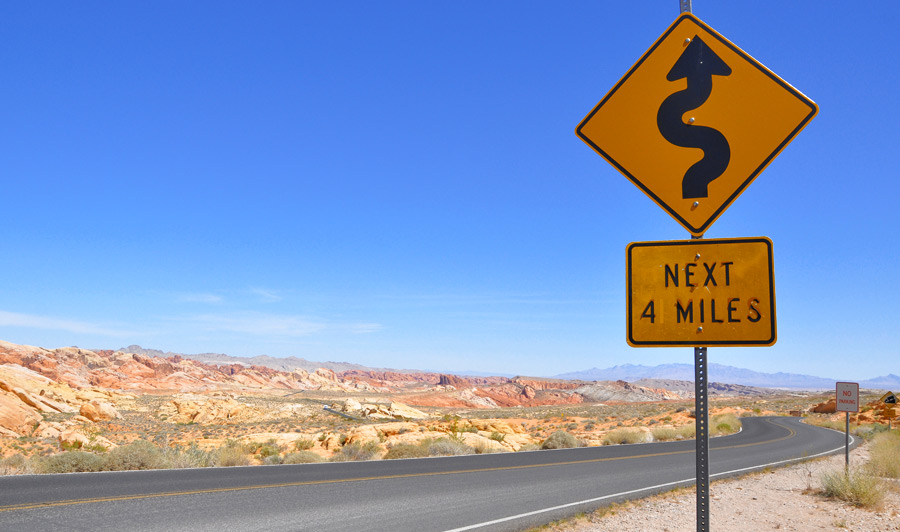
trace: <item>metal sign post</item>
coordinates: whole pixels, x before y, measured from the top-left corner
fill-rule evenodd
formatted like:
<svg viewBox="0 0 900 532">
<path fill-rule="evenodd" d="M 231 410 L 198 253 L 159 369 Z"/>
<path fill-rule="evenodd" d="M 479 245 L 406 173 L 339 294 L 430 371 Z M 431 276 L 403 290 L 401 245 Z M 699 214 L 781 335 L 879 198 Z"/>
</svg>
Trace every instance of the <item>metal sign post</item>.
<svg viewBox="0 0 900 532">
<path fill-rule="evenodd" d="M 708 416 L 707 347 L 694 347 L 695 378 L 695 428 L 696 456 L 696 492 L 697 532 L 709 532 L 709 443 Z"/>
<path fill-rule="evenodd" d="M 837 412 L 844 411 L 846 416 L 845 421 L 845 473 L 849 473 L 849 443 L 850 439 L 849 432 L 849 416 L 851 412 L 859 413 L 859 387 L 858 383 L 848 382 L 836 382 L 835 402 L 836 404 L 835 408 Z"/>
</svg>

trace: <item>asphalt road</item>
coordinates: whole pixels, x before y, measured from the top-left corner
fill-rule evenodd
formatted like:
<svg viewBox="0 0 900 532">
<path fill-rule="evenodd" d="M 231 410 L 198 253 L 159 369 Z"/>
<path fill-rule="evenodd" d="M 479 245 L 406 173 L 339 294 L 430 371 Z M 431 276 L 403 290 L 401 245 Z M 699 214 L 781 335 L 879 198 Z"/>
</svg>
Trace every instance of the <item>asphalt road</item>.
<svg viewBox="0 0 900 532">
<path fill-rule="evenodd" d="M 345 463 L 0 477 L 0 531 L 163 531 L 167 532 L 296 531 L 450 532 L 520 530 L 615 502 L 694 483 L 694 440 L 689 441 L 456 457 Z M 844 434 L 803 424 L 795 417 L 744 418 L 742 433 L 710 440 L 710 466 L 713 479 L 826 453 L 843 452 Z"/>
</svg>

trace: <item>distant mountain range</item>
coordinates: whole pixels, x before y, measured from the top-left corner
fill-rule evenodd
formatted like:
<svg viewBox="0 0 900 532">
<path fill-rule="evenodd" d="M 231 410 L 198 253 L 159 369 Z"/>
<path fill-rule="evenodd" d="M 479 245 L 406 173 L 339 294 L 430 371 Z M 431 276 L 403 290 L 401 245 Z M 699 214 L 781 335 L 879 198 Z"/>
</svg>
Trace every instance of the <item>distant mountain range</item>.
<svg viewBox="0 0 900 532">
<path fill-rule="evenodd" d="M 130 345 L 116 350 L 126 353 L 140 354 L 148 356 L 167 357 L 176 356 L 208 364 L 221 365 L 238 364 L 244 366 L 255 365 L 288 372 L 300 369 L 313 373 L 317 368 L 326 368 L 338 373 L 351 370 L 370 371 L 391 371 L 401 373 L 417 373 L 417 370 L 399 370 L 387 368 L 373 368 L 357 364 L 342 362 L 326 362 L 312 361 L 294 356 L 282 358 L 265 355 L 250 357 L 240 357 L 216 353 L 187 354 L 168 352 L 152 349 L 145 349 L 138 345 Z"/>
<path fill-rule="evenodd" d="M 765 373 L 714 363 L 709 365 L 708 377 L 710 382 L 725 383 L 759 387 L 793 389 L 834 389 L 836 380 L 808 375 L 782 372 L 774 373 Z M 693 364 L 676 363 L 651 366 L 629 364 L 619 365 L 604 369 L 593 368 L 586 370 L 561 374 L 554 377 L 561 379 L 594 381 L 595 380 L 619 380 L 634 382 L 643 379 L 660 379 L 690 381 L 694 381 L 694 368 Z M 900 389 L 900 377 L 892 374 L 858 382 L 862 388 L 889 389 Z"/>
<path fill-rule="evenodd" d="M 143 348 L 137 344 L 117 349 L 122 352 L 164 357 L 176 356 L 214 365 L 238 364 L 243 366 L 258 365 L 282 371 L 301 369 L 311 372 L 318 368 L 326 368 L 338 373 L 351 370 L 406 373 L 420 373 L 424 370 L 383 368 L 374 368 L 347 362 L 320 362 L 292 356 L 283 358 L 264 355 L 252 357 L 239 357 L 215 353 L 206 353 L 190 355 Z M 709 365 L 709 382 L 767 388 L 796 389 L 834 389 L 836 380 L 808 375 L 782 372 L 766 373 L 713 363 Z M 694 381 L 694 368 L 692 364 L 674 363 L 654 366 L 623 364 L 604 369 L 593 368 L 586 370 L 561 374 L 552 378 L 558 379 L 592 381 L 625 381 L 631 383 L 648 379 L 661 380 Z M 858 382 L 862 388 L 886 389 L 900 392 L 900 378 L 894 373 Z M 438 373 L 475 376 L 499 376 L 512 377 L 512 374 L 490 374 L 470 371 L 462 372 L 443 372 Z"/>
</svg>

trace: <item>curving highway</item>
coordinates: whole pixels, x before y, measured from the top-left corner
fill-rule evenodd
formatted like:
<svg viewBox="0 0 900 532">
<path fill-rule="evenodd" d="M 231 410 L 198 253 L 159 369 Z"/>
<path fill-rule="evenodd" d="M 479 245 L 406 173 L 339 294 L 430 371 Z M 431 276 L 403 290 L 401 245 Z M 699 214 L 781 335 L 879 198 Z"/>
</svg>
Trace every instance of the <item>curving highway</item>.
<svg viewBox="0 0 900 532">
<path fill-rule="evenodd" d="M 304 531 L 443 532 L 520 530 L 619 501 L 694 483 L 694 440 L 688 441 L 424 459 L 296 465 L 0 477 L 0 530 L 33 531 L 113 531 L 158 532 Z M 796 417 L 744 418 L 741 433 L 710 440 L 710 471 L 714 479 L 844 450 L 844 434 L 803 424 Z"/>
</svg>

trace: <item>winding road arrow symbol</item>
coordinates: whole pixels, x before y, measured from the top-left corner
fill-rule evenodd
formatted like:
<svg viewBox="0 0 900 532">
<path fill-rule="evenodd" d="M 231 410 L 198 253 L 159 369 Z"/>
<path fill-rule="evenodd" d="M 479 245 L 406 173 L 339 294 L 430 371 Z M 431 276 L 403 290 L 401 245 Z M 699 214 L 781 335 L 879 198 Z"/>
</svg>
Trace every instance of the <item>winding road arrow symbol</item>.
<svg viewBox="0 0 900 532">
<path fill-rule="evenodd" d="M 728 141 L 718 130 L 684 121 L 684 114 L 703 105 L 710 96 L 712 89 L 712 76 L 727 76 L 731 74 L 731 68 L 712 51 L 699 37 L 695 36 L 666 76 L 669 82 L 687 78 L 687 88 L 672 94 L 665 99 L 658 110 L 657 123 L 659 131 L 667 141 L 679 147 L 703 149 L 704 157 L 688 169 L 682 180 L 682 194 L 684 199 L 708 198 L 708 185 L 724 173 L 730 161 L 731 153 Z"/>
</svg>

